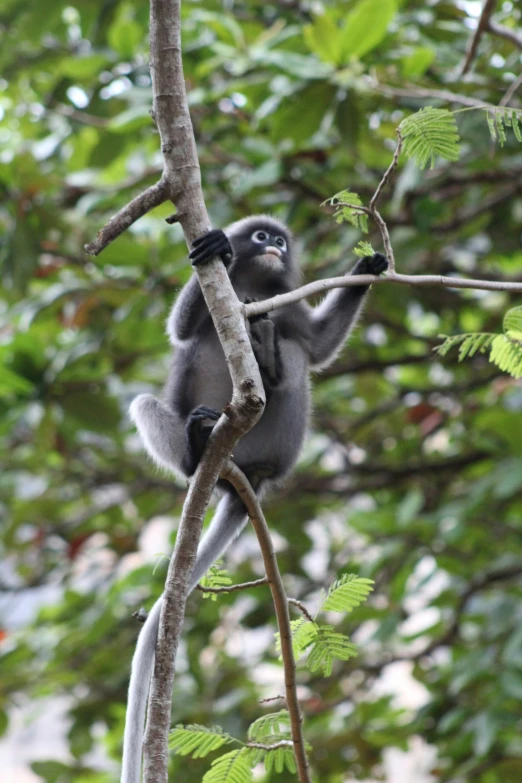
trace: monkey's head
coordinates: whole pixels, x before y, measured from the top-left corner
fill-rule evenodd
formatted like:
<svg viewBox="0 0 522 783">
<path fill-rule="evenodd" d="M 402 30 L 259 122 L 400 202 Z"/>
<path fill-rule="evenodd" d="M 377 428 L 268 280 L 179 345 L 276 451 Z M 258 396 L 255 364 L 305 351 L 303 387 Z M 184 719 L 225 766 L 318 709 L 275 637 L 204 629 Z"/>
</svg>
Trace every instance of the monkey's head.
<svg viewBox="0 0 522 783">
<path fill-rule="evenodd" d="M 225 231 L 233 250 L 233 261 L 238 271 L 243 271 L 248 274 L 259 272 L 266 279 L 283 279 L 293 285 L 298 282 L 299 276 L 293 253 L 293 238 L 288 228 L 281 222 L 269 216 L 261 215 L 244 218 L 227 227 Z"/>
</svg>

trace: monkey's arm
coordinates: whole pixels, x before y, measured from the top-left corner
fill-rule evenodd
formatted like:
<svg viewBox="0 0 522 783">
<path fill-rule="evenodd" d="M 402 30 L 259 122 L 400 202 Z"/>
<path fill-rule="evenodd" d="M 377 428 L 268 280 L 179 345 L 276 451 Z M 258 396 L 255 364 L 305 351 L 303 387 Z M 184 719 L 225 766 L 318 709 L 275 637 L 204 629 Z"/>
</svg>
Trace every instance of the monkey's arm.
<svg viewBox="0 0 522 783">
<path fill-rule="evenodd" d="M 197 276 L 193 275 L 180 294 L 169 316 L 167 324 L 167 331 L 170 338 L 173 343 L 186 340 L 199 333 L 202 323 L 209 314 L 199 283 Z M 213 230 L 208 232 L 194 241 L 189 257 L 193 266 L 206 263 L 216 256 L 220 256 L 224 263 L 228 265 L 232 257 L 232 249 L 228 239 L 222 230 Z"/>
<path fill-rule="evenodd" d="M 311 366 L 316 369 L 322 368 L 331 363 L 342 346 L 346 338 L 356 322 L 369 286 L 354 286 L 341 289 L 337 289 L 329 293 L 320 305 L 310 312 L 311 332 L 309 350 L 309 357 Z M 388 268 L 388 263 L 385 257 L 378 253 L 359 260 L 350 274 L 354 275 L 369 274 L 379 275 Z"/>
</svg>

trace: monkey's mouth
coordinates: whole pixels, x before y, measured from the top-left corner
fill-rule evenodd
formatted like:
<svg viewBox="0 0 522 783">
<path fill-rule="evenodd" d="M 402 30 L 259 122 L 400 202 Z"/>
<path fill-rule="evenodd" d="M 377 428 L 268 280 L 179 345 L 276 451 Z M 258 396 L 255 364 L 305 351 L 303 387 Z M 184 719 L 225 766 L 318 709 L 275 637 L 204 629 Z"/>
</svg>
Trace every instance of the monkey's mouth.
<svg viewBox="0 0 522 783">
<path fill-rule="evenodd" d="M 279 259 L 281 259 L 282 255 L 282 253 L 280 249 L 274 246 L 267 246 L 263 251 L 263 255 L 274 255 Z"/>
</svg>

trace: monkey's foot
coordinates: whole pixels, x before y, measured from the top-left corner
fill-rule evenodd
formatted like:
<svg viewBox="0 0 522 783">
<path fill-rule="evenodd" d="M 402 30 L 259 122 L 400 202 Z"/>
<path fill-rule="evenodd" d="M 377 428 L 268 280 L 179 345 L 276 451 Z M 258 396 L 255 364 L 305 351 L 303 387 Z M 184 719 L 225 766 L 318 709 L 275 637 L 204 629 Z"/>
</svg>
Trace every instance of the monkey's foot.
<svg viewBox="0 0 522 783">
<path fill-rule="evenodd" d="M 374 256 L 367 256 L 359 260 L 353 270 L 352 274 L 357 275 L 367 274 L 378 275 L 387 270 L 389 265 L 385 256 L 379 253 L 374 253 Z"/>
<path fill-rule="evenodd" d="M 220 229 L 216 229 L 208 232 L 194 241 L 189 256 L 193 265 L 208 263 L 218 255 L 226 265 L 229 263 L 232 257 L 232 248 L 228 239 L 224 232 Z"/>
<path fill-rule="evenodd" d="M 205 406 L 200 406 L 189 413 L 185 431 L 186 435 L 186 453 L 183 461 L 184 463 L 183 467 L 188 475 L 192 475 L 195 471 L 214 426 L 214 424 L 209 425 L 202 424 L 206 420 L 217 421 L 221 416 L 221 412 Z"/>
</svg>

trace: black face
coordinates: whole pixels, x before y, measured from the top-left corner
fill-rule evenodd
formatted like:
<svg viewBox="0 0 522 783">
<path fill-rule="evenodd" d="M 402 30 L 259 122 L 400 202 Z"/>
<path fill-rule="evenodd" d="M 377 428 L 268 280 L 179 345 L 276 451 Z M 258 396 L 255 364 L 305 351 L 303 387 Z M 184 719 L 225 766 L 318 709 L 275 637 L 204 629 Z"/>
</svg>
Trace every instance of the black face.
<svg viewBox="0 0 522 783">
<path fill-rule="evenodd" d="M 275 272 L 281 272 L 285 270 L 289 254 L 289 238 L 280 227 L 267 221 L 259 220 L 246 226 L 237 234 L 230 237 L 235 257 L 244 261 L 255 260 L 261 262 L 266 271 L 271 269 Z"/>
</svg>

